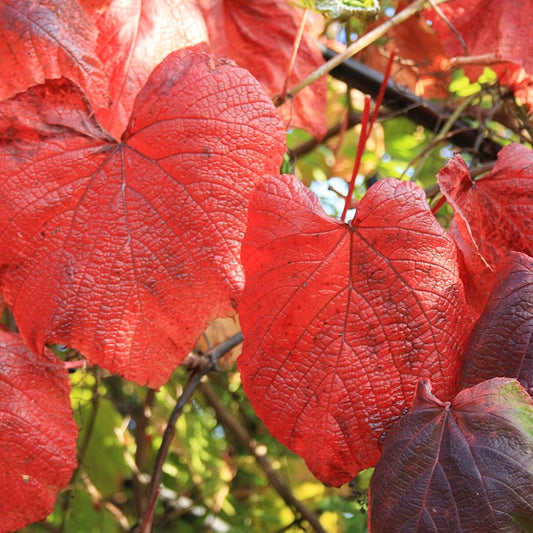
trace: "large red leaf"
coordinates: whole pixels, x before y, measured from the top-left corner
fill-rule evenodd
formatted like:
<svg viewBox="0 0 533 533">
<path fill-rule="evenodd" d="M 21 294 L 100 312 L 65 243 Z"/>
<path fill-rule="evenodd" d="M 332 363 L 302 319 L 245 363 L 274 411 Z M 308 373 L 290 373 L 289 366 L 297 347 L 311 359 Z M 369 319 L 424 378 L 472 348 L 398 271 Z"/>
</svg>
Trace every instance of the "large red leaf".
<svg viewBox="0 0 533 533">
<path fill-rule="evenodd" d="M 188 0 L 114 0 L 96 20 L 99 35 L 96 50 L 103 63 L 110 80 L 110 91 L 113 105 L 107 109 L 98 109 L 96 113 L 100 124 L 114 136 L 119 139 L 128 123 L 135 98 L 153 70 L 170 52 L 208 40 L 205 24 L 199 8 L 195 1 Z"/>
<path fill-rule="evenodd" d="M 268 94 L 272 97 L 280 95 L 287 75 L 294 42 L 303 12 L 303 9 L 296 9 L 284 0 L 223 0 L 216 2 L 209 0 L 199 0 L 206 18 L 211 46 L 215 54 L 226 57 L 230 57 L 240 65 L 248 69 L 263 85 Z M 300 92 L 280 109 L 288 127 L 302 127 L 318 138 L 322 138 L 327 131 L 326 110 L 326 76 Z M 301 43 L 293 70 L 289 79 L 289 88 L 301 81 L 325 62 L 312 32 L 309 23 Z"/>
<path fill-rule="evenodd" d="M 385 430 L 410 402 L 420 376 L 431 377 L 442 397 L 453 397 L 462 350 L 471 325 L 457 266 L 455 245 L 429 211 L 423 191 L 411 183 L 391 179 L 378 182 L 360 202 L 354 224 L 344 224 L 327 216 L 312 193 L 291 176 L 268 178 L 252 195 L 242 257 L 247 279 L 239 309 L 244 340 L 243 352 L 238 361 L 244 387 L 255 409 L 275 437 L 304 458 L 312 472 L 326 483 L 337 486 L 353 478 L 361 469 L 375 465 L 380 455 L 378 441 Z"/>
<path fill-rule="evenodd" d="M 533 150 L 518 144 L 510 144 L 502 149 L 498 155 L 498 160 L 492 171 L 475 182 L 471 179 L 468 168 L 462 158 L 456 154 L 437 176 L 441 190 L 454 210 L 454 225 L 451 230 L 464 256 L 465 265 L 469 275 L 469 285 L 477 289 L 474 293 L 473 304 L 481 310 L 485 303 L 492 283 L 492 270 L 508 251 L 517 251 L 533 255 L 533 162 Z"/>
<path fill-rule="evenodd" d="M 474 327 L 465 351 L 465 360 L 461 377 L 461 388 L 467 388 L 490 378 L 502 376 L 517 378 L 528 392 L 533 395 L 533 304 L 532 300 L 533 290 L 533 259 L 525 254 L 511 252 L 497 270 L 493 289 L 483 313 Z"/>
<path fill-rule="evenodd" d="M 108 82 L 96 52 L 96 29 L 76 0 L 53 0 L 46 3 L 38 0 L 0 0 L 0 99 L 5 99 L 25 90 L 31 86 L 43 83 L 47 79 L 57 79 L 64 76 L 76 82 L 90 94 L 94 103 L 103 107 L 109 104 Z"/>
<path fill-rule="evenodd" d="M 40 351 L 45 343 L 61 343 L 74 347 L 94 362 L 139 383 L 160 386 L 191 349 L 209 320 L 232 313 L 244 281 L 239 258 L 250 190 L 265 172 L 277 172 L 283 156 L 285 133 L 273 106 L 250 73 L 225 60 L 220 62 L 194 48 L 174 52 L 157 67 L 137 99 L 130 124 L 121 143 L 114 141 L 99 127 L 81 93 L 66 81 L 47 83 L 0 105 L 0 161 L 5 177 L 0 189 L 0 266 L 6 301 L 12 307 L 18 326 L 31 347 Z"/>
<path fill-rule="evenodd" d="M 374 472 L 370 487 L 370 526 L 372 533 L 387 533 L 391 531 L 458 532 L 529 531 L 533 522 L 533 402 L 519 384 L 512 379 L 496 378 L 460 392 L 451 404 L 437 399 L 424 382 L 419 385 L 413 410 L 401 419 L 384 441 L 383 454 Z"/>
<path fill-rule="evenodd" d="M 76 464 L 76 442 L 78 431 L 72 415 L 69 396 L 70 386 L 67 373 L 62 364 L 50 351 L 45 350 L 43 354 L 38 356 L 27 348 L 18 335 L 0 330 L 0 532 L 14 531 L 30 523 L 44 518 L 52 511 L 58 492 L 68 484 Z"/>
</svg>

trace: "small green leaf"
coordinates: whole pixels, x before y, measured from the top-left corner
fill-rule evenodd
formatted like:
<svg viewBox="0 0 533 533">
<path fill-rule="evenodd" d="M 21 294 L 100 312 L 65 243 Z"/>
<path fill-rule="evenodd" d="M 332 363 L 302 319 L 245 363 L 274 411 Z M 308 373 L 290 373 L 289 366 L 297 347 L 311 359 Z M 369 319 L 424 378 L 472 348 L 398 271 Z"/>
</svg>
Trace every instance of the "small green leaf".
<svg viewBox="0 0 533 533">
<path fill-rule="evenodd" d="M 316 9 L 334 19 L 346 19 L 352 16 L 365 19 L 375 19 L 381 10 L 379 2 L 376 0 L 316 0 Z"/>
</svg>

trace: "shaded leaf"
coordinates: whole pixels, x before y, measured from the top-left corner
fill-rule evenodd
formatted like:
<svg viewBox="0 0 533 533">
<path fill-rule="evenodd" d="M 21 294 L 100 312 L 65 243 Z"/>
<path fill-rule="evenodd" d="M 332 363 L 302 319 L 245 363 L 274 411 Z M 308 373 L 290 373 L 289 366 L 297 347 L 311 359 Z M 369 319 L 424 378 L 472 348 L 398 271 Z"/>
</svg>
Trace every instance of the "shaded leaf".
<svg viewBox="0 0 533 533">
<path fill-rule="evenodd" d="M 140 2 L 128 0 L 114 0 L 95 21 L 99 34 L 96 50 L 110 79 L 110 91 L 113 104 L 107 109 L 97 109 L 96 114 L 100 124 L 112 134 L 115 138 L 119 139 L 128 123 L 135 98 L 146 82 L 153 69 L 171 52 L 207 40 L 207 33 L 201 12 L 196 2 L 192 0 L 144 0 Z"/>
<path fill-rule="evenodd" d="M 46 3 L 36 0 L 0 0 L 0 90 L 0 99 L 5 99 L 25 90 L 31 86 L 44 83 L 46 79 L 58 79 L 64 76 L 77 83 L 90 95 L 94 103 L 102 107 L 109 105 L 108 81 L 96 52 L 96 29 L 87 15 L 75 0 L 52 0 Z"/>
<path fill-rule="evenodd" d="M 248 70 L 261 82 L 269 96 L 273 97 L 282 93 L 284 83 L 287 75 L 294 42 L 303 12 L 283 0 L 225 0 L 213 3 L 209 0 L 199 0 L 205 14 L 212 51 L 217 55 L 229 57 Z M 281 113 L 288 127 L 299 127 L 305 129 L 318 138 L 322 138 L 327 131 L 326 110 L 326 94 L 327 90 L 326 77 L 323 77 L 304 89 L 282 106 Z M 289 79 L 289 88 L 294 86 L 323 64 L 324 60 L 316 41 L 317 33 L 308 25 L 303 37 L 292 73 Z"/>
<path fill-rule="evenodd" d="M 532 303 L 533 287 L 533 259 L 525 254 L 517 253 L 510 253 L 499 267 L 496 273 L 494 286 L 484 311 L 473 330 L 465 350 L 465 359 L 461 379 L 461 387 L 466 388 L 494 377 L 506 377 L 517 378 L 529 393 L 533 395 L 533 307 Z"/>
<path fill-rule="evenodd" d="M 358 55 L 358 59 L 367 65 L 381 72 L 385 72 L 389 62 L 389 54 L 394 52 L 396 59 L 392 67 L 391 76 L 395 83 L 405 86 L 417 94 L 426 98 L 445 98 L 449 96 L 448 87 L 450 80 L 450 60 L 444 53 L 441 41 L 422 16 L 418 14 L 408 19 L 401 24 L 393 27 L 387 34 L 388 40 L 378 46 L 371 46 L 366 48 Z M 402 0 L 397 5 L 396 12 L 400 11 L 409 5 L 409 1 Z M 375 26 L 384 22 L 389 18 L 383 16 L 376 22 Z M 388 50 L 388 54 L 383 53 L 383 49 Z"/>
<path fill-rule="evenodd" d="M 0 532 L 13 531 L 35 521 L 43 519 L 52 511 L 58 492 L 68 484 L 76 464 L 76 440 L 78 432 L 72 414 L 69 397 L 70 386 L 67 373 L 62 364 L 49 350 L 38 356 L 27 348 L 18 334 L 0 330 L 0 501 Z"/>
<path fill-rule="evenodd" d="M 161 385 L 184 358 L 211 319 L 232 314 L 244 282 L 239 256 L 245 227 L 248 198 L 251 189 L 264 173 L 278 171 L 284 149 L 285 134 L 273 105 L 249 73 L 226 61 L 219 62 L 195 49 L 184 49 L 170 55 L 157 67 L 139 96 L 122 144 L 114 141 L 99 127 L 82 95 L 65 80 L 41 86 L 0 105 L 1 164 L 7 178 L 0 189 L 0 203 L 6 207 L 0 214 L 0 265 L 4 265 L 0 280 L 24 338 L 37 351 L 46 343 L 61 343 L 77 349 L 91 361 L 141 384 Z"/>
<path fill-rule="evenodd" d="M 441 39 L 448 56 L 453 57 L 466 55 L 479 56 L 490 54 L 496 59 L 502 62 L 507 61 L 521 65 L 529 72 L 533 72 L 533 43 L 531 39 L 531 28 L 533 24 L 533 4 L 528 0 L 454 0 L 439 7 L 457 32 L 461 35 L 468 49 L 467 55 L 460 41 L 448 25 L 433 9 L 429 9 L 426 13 L 433 22 L 433 26 Z"/>
<path fill-rule="evenodd" d="M 533 150 L 518 144 L 511 144 L 504 147 L 498 155 L 498 160 L 492 171 L 475 182 L 471 179 L 467 166 L 460 156 L 455 155 L 437 176 L 441 190 L 454 210 L 454 225 L 451 230 L 463 254 L 471 285 L 478 288 L 478 298 L 487 297 L 492 283 L 492 270 L 508 251 L 519 251 L 533 256 L 533 205 L 531 201 L 533 194 Z M 474 302 L 481 309 L 487 300 Z"/>
<path fill-rule="evenodd" d="M 268 179 L 253 193 L 242 255 L 247 280 L 239 309 L 244 340 L 242 355 L 237 359 L 245 390 L 255 409 L 275 437 L 305 459 L 312 472 L 325 483 L 338 486 L 354 477 L 361 469 L 375 465 L 379 457 L 379 437 L 410 402 L 420 376 L 431 376 L 440 395 L 448 399 L 453 396 L 462 351 L 471 325 L 456 262 L 456 247 L 429 211 L 423 191 L 414 184 L 390 179 L 377 182 L 362 199 L 353 225 L 344 224 L 327 216 L 312 193 L 291 176 Z"/>
<path fill-rule="evenodd" d="M 431 393 L 427 382 L 420 382 L 413 410 L 402 418 L 385 439 L 382 456 L 374 472 L 370 487 L 370 525 L 372 533 L 403 531 L 443 532 L 484 531 L 527 531 L 533 523 L 533 404 L 531 399 L 514 379 L 495 378 L 460 392 L 452 403 L 440 401 Z"/>
</svg>

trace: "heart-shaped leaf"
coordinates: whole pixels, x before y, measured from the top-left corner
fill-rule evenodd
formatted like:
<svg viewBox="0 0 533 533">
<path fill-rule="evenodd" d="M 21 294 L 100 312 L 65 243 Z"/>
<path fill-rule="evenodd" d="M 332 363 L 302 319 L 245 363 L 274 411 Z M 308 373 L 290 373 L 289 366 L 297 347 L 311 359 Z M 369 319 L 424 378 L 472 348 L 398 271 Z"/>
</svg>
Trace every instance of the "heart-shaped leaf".
<svg viewBox="0 0 533 533">
<path fill-rule="evenodd" d="M 164 383 L 177 364 L 183 360 L 211 319 L 232 314 L 243 285 L 243 273 L 239 258 L 250 191 L 265 173 L 278 172 L 284 150 L 285 133 L 276 111 L 257 81 L 246 71 L 227 61 L 218 62 L 195 47 L 170 54 L 152 75 L 136 101 L 130 124 L 120 143 L 111 138 L 98 126 L 83 95 L 66 80 L 48 83 L 0 104 L 0 162 L 5 178 L 0 189 L 0 265 L 6 265 L 0 277 L 7 303 L 11 306 L 22 335 L 33 349 L 40 351 L 45 343 L 62 343 L 76 349 L 97 364 L 137 382 L 155 387 Z"/>
<path fill-rule="evenodd" d="M 69 399 L 70 385 L 67 374 L 61 362 L 49 350 L 38 356 L 27 348 L 19 335 L 0 330 L 0 532 L 14 531 L 30 523 L 44 518 L 52 511 L 58 492 L 68 484 L 76 464 L 76 442 L 78 430 L 73 418 Z"/>
<path fill-rule="evenodd" d="M 317 478 L 337 486 L 353 478 L 361 469 L 375 465 L 380 455 L 378 443 L 380 436 L 410 402 L 420 376 L 431 377 L 443 398 L 453 397 L 462 351 L 472 324 L 458 273 L 455 245 L 431 214 L 422 190 L 413 184 L 389 179 L 374 185 L 360 202 L 355 220 L 347 225 L 327 216 L 312 193 L 291 176 L 269 178 L 253 193 L 242 255 L 247 281 L 239 309 L 244 340 L 243 352 L 238 361 L 244 388 L 254 408 L 276 438 L 303 457 Z"/>
<path fill-rule="evenodd" d="M 533 307 L 532 303 L 533 285 L 533 259 L 524 253 L 509 253 L 496 272 L 494 287 L 484 310 L 473 330 L 465 350 L 465 358 L 461 378 L 461 387 L 466 388 L 494 377 L 506 377 L 517 378 L 528 392 L 533 395 Z"/>
<path fill-rule="evenodd" d="M 396 531 L 452 532 L 491 531 L 529 531 L 533 522 L 533 401 L 514 379 L 495 378 L 460 392 L 451 404 L 442 402 L 431 393 L 427 383 L 420 383 L 413 410 L 401 419 L 384 441 L 383 454 L 373 474 L 370 487 L 370 526 L 373 533 Z"/>
</svg>

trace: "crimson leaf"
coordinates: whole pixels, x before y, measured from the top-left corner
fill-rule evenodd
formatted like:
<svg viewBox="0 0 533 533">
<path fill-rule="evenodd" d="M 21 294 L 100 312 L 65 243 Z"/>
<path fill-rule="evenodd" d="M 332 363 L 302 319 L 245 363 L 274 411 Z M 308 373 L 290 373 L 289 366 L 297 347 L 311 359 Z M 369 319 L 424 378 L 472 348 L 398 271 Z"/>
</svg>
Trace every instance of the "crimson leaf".
<svg viewBox="0 0 533 533">
<path fill-rule="evenodd" d="M 137 382 L 156 387 L 164 383 L 177 364 L 183 360 L 209 321 L 219 316 L 232 314 L 243 285 L 243 273 L 239 258 L 250 191 L 265 172 L 278 172 L 284 150 L 285 133 L 275 109 L 257 81 L 246 71 L 225 60 L 218 62 L 197 47 L 172 53 L 157 67 L 138 97 L 123 142 L 117 142 L 100 128 L 80 91 L 65 80 L 40 86 L 0 104 L 0 165 L 5 174 L 0 190 L 0 279 L 7 304 L 11 306 L 22 335 L 33 349 L 40 351 L 45 343 L 61 343 L 76 348 L 93 362 Z"/>
<path fill-rule="evenodd" d="M 440 401 L 431 393 L 427 382 L 420 382 L 413 410 L 402 418 L 385 439 L 382 456 L 373 474 L 370 487 L 370 525 L 372 533 L 399 531 L 447 532 L 480 531 L 519 531 L 530 530 L 533 519 L 533 401 L 515 380 L 504 378 L 495 378 L 460 392 L 452 403 Z"/>
<path fill-rule="evenodd" d="M 527 255 L 515 252 L 508 255 L 497 271 L 493 289 L 483 313 L 474 327 L 465 350 L 465 360 L 461 377 L 461 387 L 466 388 L 488 379 L 501 376 L 517 378 L 529 393 L 533 395 L 533 307 L 531 299 L 533 292 L 533 259 Z"/>
<path fill-rule="evenodd" d="M 66 486 L 76 465 L 76 441 L 78 430 L 73 418 L 69 398 L 70 386 L 67 373 L 58 359 L 49 350 L 38 356 L 27 348 L 18 334 L 0 330 L 0 532 L 13 531 L 30 523 L 44 518 L 51 512 L 59 490 Z"/>
<path fill-rule="evenodd" d="M 244 338 L 243 352 L 238 361 L 244 388 L 254 408 L 276 438 L 303 457 L 318 479 L 337 486 L 351 479 L 362 469 L 376 464 L 380 454 L 378 438 L 409 403 L 420 376 L 432 377 L 439 394 L 448 399 L 453 396 L 462 351 L 471 325 L 457 266 L 455 245 L 429 211 L 423 191 L 414 184 L 391 179 L 380 181 L 362 198 L 353 224 L 344 224 L 327 216 L 312 193 L 291 176 L 269 177 L 255 191 L 251 200 L 248 226 L 241 255 L 247 279 L 239 310 Z"/>
</svg>

